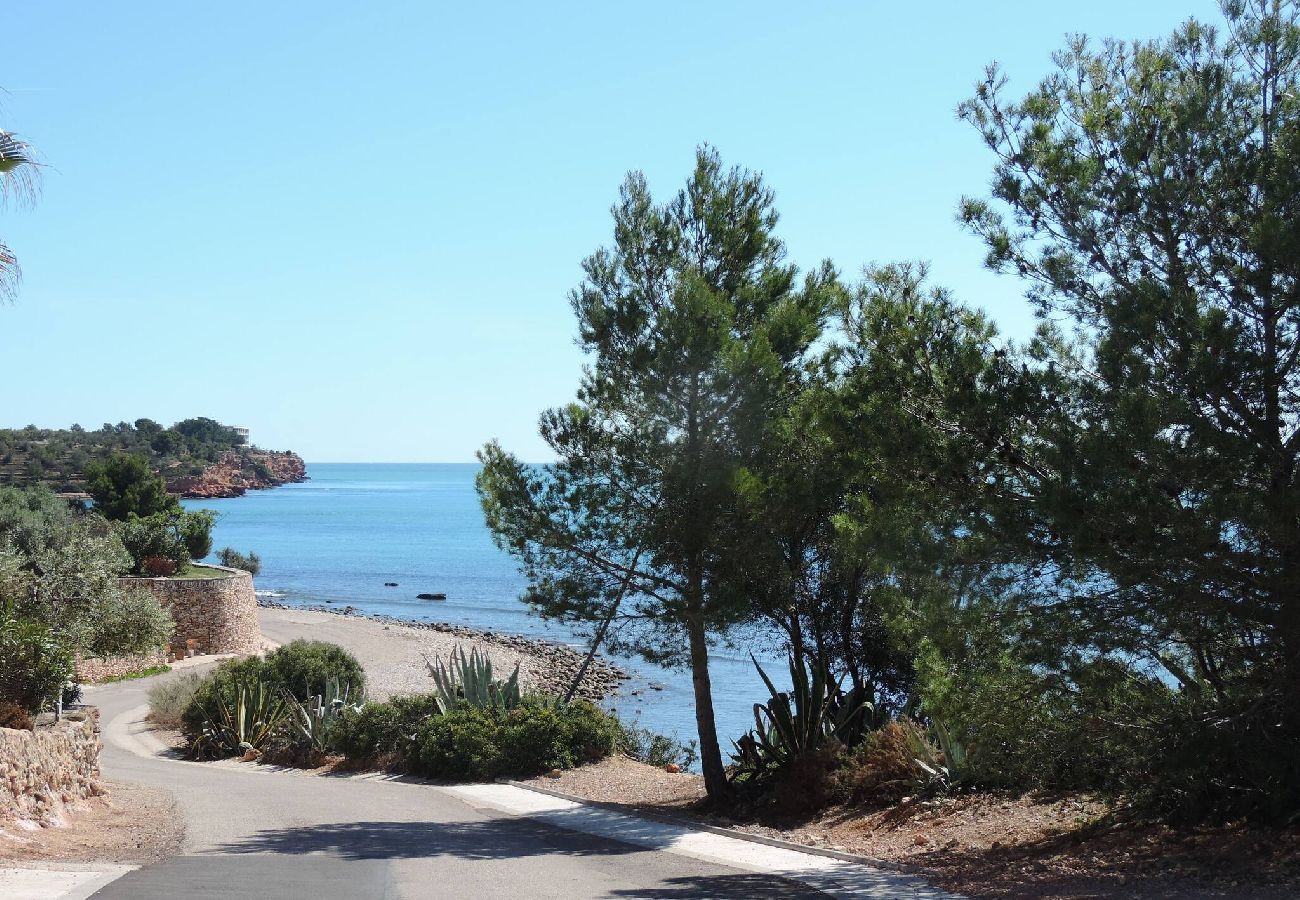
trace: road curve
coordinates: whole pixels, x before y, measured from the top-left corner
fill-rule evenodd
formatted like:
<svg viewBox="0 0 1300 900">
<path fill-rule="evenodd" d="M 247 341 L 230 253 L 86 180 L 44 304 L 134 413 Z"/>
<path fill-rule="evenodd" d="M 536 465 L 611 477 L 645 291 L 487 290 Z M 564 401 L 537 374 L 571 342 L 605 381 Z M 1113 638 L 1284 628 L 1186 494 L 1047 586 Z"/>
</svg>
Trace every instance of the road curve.
<svg viewBox="0 0 1300 900">
<path fill-rule="evenodd" d="M 782 898 L 786 900 L 829 896 L 810 885 L 772 873 L 731 866 L 567 828 L 475 804 L 442 787 L 377 777 L 318 776 L 269 771 L 252 765 L 191 763 L 159 755 L 139 726 L 150 685 L 176 675 L 170 672 L 154 678 L 89 688 L 85 700 L 100 707 L 104 741 L 102 765 L 106 779 L 148 784 L 174 793 L 187 826 L 183 855 L 128 873 L 93 895 L 104 900 L 291 898 L 366 900 L 373 898 L 619 898 Z M 944 896 L 912 879 L 878 872 L 869 890 L 834 890 L 834 895 L 923 898 Z"/>
</svg>

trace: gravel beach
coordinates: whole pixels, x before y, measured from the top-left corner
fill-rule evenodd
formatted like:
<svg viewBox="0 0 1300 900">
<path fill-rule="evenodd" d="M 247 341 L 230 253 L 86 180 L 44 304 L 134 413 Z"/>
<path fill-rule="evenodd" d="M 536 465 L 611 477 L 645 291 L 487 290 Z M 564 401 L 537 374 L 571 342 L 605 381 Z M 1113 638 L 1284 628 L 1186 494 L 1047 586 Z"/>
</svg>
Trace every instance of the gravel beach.
<svg viewBox="0 0 1300 900">
<path fill-rule="evenodd" d="M 441 623 L 411 623 L 383 617 L 369 617 L 356 612 L 310 609 L 263 604 L 258 612 L 263 636 L 280 645 L 301 637 L 338 644 L 355 655 L 366 671 L 371 696 L 380 700 L 394 694 L 430 691 L 433 685 L 424 660 L 447 657 L 458 645 L 467 652 L 475 646 L 491 659 L 496 677 L 506 678 L 518 663 L 521 683 L 525 688 L 552 693 L 563 693 L 578 670 L 584 654 L 561 645 Z M 597 655 L 588 670 L 576 695 L 595 701 L 611 697 L 628 674 Z"/>
</svg>

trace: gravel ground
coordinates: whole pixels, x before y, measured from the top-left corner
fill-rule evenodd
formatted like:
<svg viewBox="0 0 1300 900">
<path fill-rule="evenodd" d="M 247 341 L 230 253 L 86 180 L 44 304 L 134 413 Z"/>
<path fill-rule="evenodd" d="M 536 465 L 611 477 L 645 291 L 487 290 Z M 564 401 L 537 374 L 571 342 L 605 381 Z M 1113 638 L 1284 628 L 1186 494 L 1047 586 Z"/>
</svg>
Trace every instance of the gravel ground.
<svg viewBox="0 0 1300 900">
<path fill-rule="evenodd" d="M 713 814 L 698 807 L 704 795 L 702 779 L 695 775 L 672 774 L 622 757 L 561 773 L 558 778 L 540 777 L 530 783 L 577 797 L 667 813 L 815 847 L 843 851 L 920 869 L 933 884 L 973 897 L 1006 900 L 1218 900 L 1277 900 L 1300 897 L 1300 830 L 1251 829 L 1241 826 L 1180 830 L 1154 825 L 1107 824 L 1107 807 L 1095 798 L 1079 795 L 1050 798 L 1010 797 L 985 792 L 925 802 L 911 802 L 875 811 L 838 806 L 799 820 Z"/>
<path fill-rule="evenodd" d="M 167 791 L 137 784 L 108 782 L 107 795 L 78 804 L 70 810 L 69 823 L 62 827 L 50 827 L 31 830 L 0 826 L 0 863 L 61 862 L 104 862 L 145 865 L 179 853 L 183 831 L 183 824 L 171 794 Z"/>
<path fill-rule="evenodd" d="M 258 611 L 264 636 L 281 645 L 297 638 L 321 640 L 341 645 L 355 655 L 366 671 L 370 695 L 379 700 L 398 693 L 427 692 L 433 688 L 424 660 L 448 657 L 454 648 L 461 647 L 467 652 L 475 646 L 491 659 L 496 677 L 506 677 L 519 663 L 521 684 L 528 688 L 555 693 L 565 690 L 581 663 L 582 655 L 568 647 L 439 623 L 413 624 L 340 612 L 264 606 Z M 598 656 L 585 676 L 578 694 L 597 701 L 614 693 L 626 674 Z"/>
<path fill-rule="evenodd" d="M 619 755 L 594 764 L 560 772 L 558 777 L 543 776 L 521 782 L 599 802 L 628 803 L 678 810 L 700 799 L 703 795 L 703 777 L 689 773 L 670 773 Z"/>
</svg>

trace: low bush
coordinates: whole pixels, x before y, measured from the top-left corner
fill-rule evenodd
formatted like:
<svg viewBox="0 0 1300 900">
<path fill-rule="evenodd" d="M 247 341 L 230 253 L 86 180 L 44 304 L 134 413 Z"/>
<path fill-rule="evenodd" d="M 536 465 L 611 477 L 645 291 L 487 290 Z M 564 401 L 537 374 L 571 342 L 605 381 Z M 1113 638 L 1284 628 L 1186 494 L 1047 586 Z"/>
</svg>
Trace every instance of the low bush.
<svg viewBox="0 0 1300 900">
<path fill-rule="evenodd" d="M 416 736 L 413 749 L 413 770 L 430 777 L 452 780 L 489 780 L 503 776 L 527 777 L 556 768 L 567 768 L 605 758 L 617 747 L 622 731 L 616 719 L 586 701 L 561 704 L 546 698 L 529 697 L 519 706 L 508 711 L 461 704 L 443 714 L 426 719 Z"/>
<path fill-rule="evenodd" d="M 917 664 L 921 709 L 966 749 L 967 779 L 975 784 L 1016 790 L 1127 789 L 1152 777 L 1165 764 L 1157 761 L 1153 770 L 1148 764 L 1152 734 L 1164 732 L 1161 728 L 1123 726 L 1117 723 L 1155 723 L 1172 707 L 1175 694 L 1157 679 L 1133 673 L 1128 666 L 1103 658 L 1079 663 L 1048 673 L 1002 648 L 995 647 L 948 662 L 931 647 L 924 645 Z"/>
<path fill-rule="evenodd" d="M 240 691 L 263 685 L 277 693 L 286 692 L 296 700 L 305 703 L 315 696 L 326 692 L 331 679 L 346 687 L 349 698 L 363 697 L 365 678 L 360 664 L 350 653 L 335 645 L 318 641 L 296 640 L 279 648 L 264 658 L 251 657 L 223 662 L 197 685 L 181 715 L 182 730 L 193 740 L 201 734 L 204 726 L 219 705 L 230 707 L 236 703 Z"/>
<path fill-rule="evenodd" d="M 143 557 L 139 566 L 140 574 L 150 577 L 166 577 L 174 575 L 179 567 L 175 560 L 162 556 L 151 556 Z"/>
<path fill-rule="evenodd" d="M 314 695 L 323 693 L 330 679 L 336 679 L 352 699 L 360 699 L 364 694 L 366 682 L 363 668 L 354 656 L 339 646 L 325 642 L 298 639 L 277 649 L 267 656 L 264 677 L 286 688 L 298 699 L 305 701 Z"/>
<path fill-rule="evenodd" d="M 619 749 L 634 760 L 653 766 L 661 768 L 671 764 L 679 766 L 683 770 L 690 768 L 698 758 L 697 744 L 694 740 L 683 742 L 676 735 L 668 736 L 631 723 L 620 723 Z"/>
<path fill-rule="evenodd" d="M 416 734 L 427 719 L 439 712 L 438 698 L 431 694 L 394 696 L 385 702 L 370 702 L 355 710 L 345 710 L 338 725 L 335 740 L 335 749 L 352 759 L 362 762 L 389 756 L 396 768 L 406 768 L 410 757 L 410 751 Z"/>
<path fill-rule="evenodd" d="M 147 694 L 150 708 L 149 719 L 153 722 L 162 726 L 180 729 L 183 723 L 183 715 L 190 704 L 196 692 L 205 681 L 205 677 L 192 672 L 182 674 L 177 677 L 162 681 L 152 687 Z"/>
<path fill-rule="evenodd" d="M 29 711 L 16 703 L 9 701 L 0 701 L 0 728 L 7 728 L 21 730 L 34 730 L 34 720 Z"/>
<path fill-rule="evenodd" d="M 914 795 L 927 776 L 918 759 L 928 755 L 921 746 L 928 739 L 911 720 L 895 720 L 870 733 L 860 746 L 843 754 L 834 777 L 836 798 L 867 805 L 885 805 L 897 802 L 906 796 Z"/>
</svg>

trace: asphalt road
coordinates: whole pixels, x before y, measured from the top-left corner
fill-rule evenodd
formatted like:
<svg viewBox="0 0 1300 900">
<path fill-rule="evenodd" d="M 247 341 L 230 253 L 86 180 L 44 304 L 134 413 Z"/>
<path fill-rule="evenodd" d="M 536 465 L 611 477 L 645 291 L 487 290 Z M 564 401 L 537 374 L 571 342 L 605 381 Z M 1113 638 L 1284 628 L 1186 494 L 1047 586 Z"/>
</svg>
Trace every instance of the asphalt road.
<svg viewBox="0 0 1300 900">
<path fill-rule="evenodd" d="M 179 802 L 186 825 L 185 855 L 128 873 L 93 896 L 107 900 L 287 898 L 366 900 L 370 898 L 620 898 L 783 898 L 787 900 L 827 896 L 802 883 L 611 840 L 481 808 L 434 787 L 382 780 L 260 772 L 249 767 L 200 764 L 142 755 L 126 748 L 136 741 L 125 726 L 146 702 L 152 678 L 89 689 L 86 700 L 99 706 L 104 729 L 103 770 L 109 780 L 145 783 L 170 790 Z"/>
</svg>

